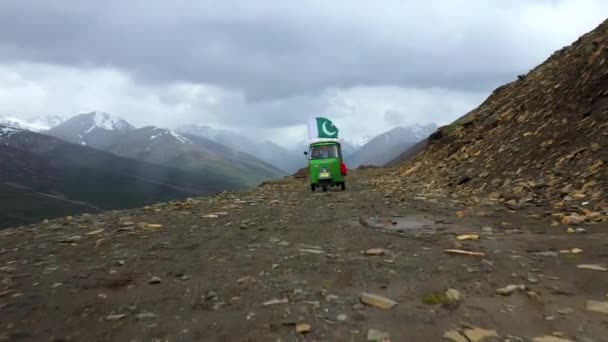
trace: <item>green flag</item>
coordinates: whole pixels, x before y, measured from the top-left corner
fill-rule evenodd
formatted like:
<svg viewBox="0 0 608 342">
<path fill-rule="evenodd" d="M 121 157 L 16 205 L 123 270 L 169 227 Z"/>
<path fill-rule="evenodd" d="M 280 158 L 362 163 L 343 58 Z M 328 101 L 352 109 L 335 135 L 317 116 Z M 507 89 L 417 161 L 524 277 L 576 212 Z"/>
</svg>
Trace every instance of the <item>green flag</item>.
<svg viewBox="0 0 608 342">
<path fill-rule="evenodd" d="M 339 131 L 337 127 L 333 124 L 331 120 L 321 117 L 315 117 L 309 124 L 309 137 L 312 139 L 324 138 L 333 139 L 337 139 Z"/>
</svg>

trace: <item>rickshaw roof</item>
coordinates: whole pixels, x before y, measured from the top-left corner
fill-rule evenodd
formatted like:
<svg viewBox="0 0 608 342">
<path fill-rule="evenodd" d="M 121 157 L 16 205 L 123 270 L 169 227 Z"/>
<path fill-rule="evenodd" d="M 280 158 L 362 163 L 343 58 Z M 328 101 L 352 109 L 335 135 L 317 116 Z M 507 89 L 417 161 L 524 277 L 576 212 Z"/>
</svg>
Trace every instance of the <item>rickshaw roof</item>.
<svg viewBox="0 0 608 342">
<path fill-rule="evenodd" d="M 310 141 L 310 146 L 330 145 L 332 145 L 336 144 L 341 145 L 341 140 L 339 139 L 330 139 L 324 138 L 326 139 L 315 139 Z"/>
</svg>

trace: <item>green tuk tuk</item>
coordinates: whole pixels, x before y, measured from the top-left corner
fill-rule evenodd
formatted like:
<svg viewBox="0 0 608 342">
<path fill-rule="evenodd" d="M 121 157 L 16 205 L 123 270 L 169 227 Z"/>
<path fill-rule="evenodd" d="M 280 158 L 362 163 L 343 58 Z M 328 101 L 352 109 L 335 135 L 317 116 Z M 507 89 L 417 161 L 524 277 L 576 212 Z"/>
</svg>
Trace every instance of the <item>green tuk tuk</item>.
<svg viewBox="0 0 608 342">
<path fill-rule="evenodd" d="M 311 143 L 309 151 L 303 153 L 308 156 L 309 164 L 309 175 L 311 191 L 315 191 L 320 186 L 325 193 L 329 188 L 339 186 L 343 192 L 346 188 L 345 180 L 346 172 L 346 168 L 343 162 L 342 157 L 341 145 L 338 139 L 323 139 Z"/>
</svg>

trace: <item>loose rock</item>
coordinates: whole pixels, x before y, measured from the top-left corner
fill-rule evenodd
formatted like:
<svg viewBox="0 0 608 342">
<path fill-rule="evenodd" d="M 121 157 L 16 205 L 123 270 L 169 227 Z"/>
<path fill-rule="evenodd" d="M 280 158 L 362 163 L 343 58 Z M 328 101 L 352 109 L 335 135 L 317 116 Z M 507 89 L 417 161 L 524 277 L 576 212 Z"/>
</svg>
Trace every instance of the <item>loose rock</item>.
<svg viewBox="0 0 608 342">
<path fill-rule="evenodd" d="M 494 330 L 488 330 L 474 327 L 474 328 L 469 329 L 465 329 L 463 332 L 466 337 L 467 337 L 469 341 L 474 342 L 480 342 L 488 338 L 496 337 L 500 337 L 500 335 Z"/>
<path fill-rule="evenodd" d="M 479 252 L 475 252 L 462 250 L 454 249 L 443 250 L 447 254 L 457 255 L 470 256 L 478 257 L 482 257 L 486 254 Z"/>
<path fill-rule="evenodd" d="M 109 321 L 115 321 L 120 320 L 126 317 L 126 314 L 111 314 L 107 316 L 106 317 L 105 319 Z"/>
<path fill-rule="evenodd" d="M 445 295 L 446 299 L 449 304 L 456 305 L 460 303 L 462 299 L 462 295 L 461 294 L 458 290 L 453 289 L 450 289 L 446 290 Z"/>
<path fill-rule="evenodd" d="M 387 333 L 377 330 L 373 329 L 369 329 L 367 333 L 367 341 L 390 342 L 390 335 Z"/>
<path fill-rule="evenodd" d="M 505 287 L 497 289 L 496 292 L 498 294 L 505 296 L 511 295 L 514 291 L 518 290 L 525 291 L 526 289 L 525 285 L 509 285 Z"/>
<path fill-rule="evenodd" d="M 445 332 L 443 336 L 444 339 L 454 342 L 469 342 L 469 340 L 465 337 L 460 332 L 455 330 L 450 330 L 452 331 Z"/>
<path fill-rule="evenodd" d="M 151 319 L 158 318 L 158 315 L 155 314 L 150 312 L 145 312 L 143 313 L 137 314 L 136 317 L 137 319 L 142 320 L 147 319 Z"/>
<path fill-rule="evenodd" d="M 537 337 L 532 339 L 532 342 L 574 342 L 574 341 L 567 339 L 562 338 L 554 336 L 543 336 L 541 337 Z"/>
<path fill-rule="evenodd" d="M 605 267 L 600 265 L 594 264 L 580 264 L 582 265 L 578 265 L 577 268 L 581 269 L 599 271 L 604 272 L 608 272 L 608 268 Z"/>
<path fill-rule="evenodd" d="M 479 240 L 480 236 L 477 234 L 469 234 L 467 235 L 461 235 L 457 236 L 457 239 L 461 241 L 470 240 Z"/>
<path fill-rule="evenodd" d="M 263 306 L 267 306 L 281 304 L 285 304 L 289 302 L 287 298 L 282 298 L 284 299 L 273 299 L 263 303 Z"/>
<path fill-rule="evenodd" d="M 593 300 L 588 300 L 586 306 L 587 310 L 601 313 L 606 314 L 608 314 L 608 302 L 597 301 Z"/>
<path fill-rule="evenodd" d="M 385 250 L 378 248 L 371 248 L 373 249 L 368 249 L 365 253 L 366 256 L 381 256 L 385 254 Z"/>
<path fill-rule="evenodd" d="M 362 293 L 360 298 L 361 302 L 367 305 L 378 308 L 383 309 L 391 309 L 398 304 L 397 302 L 385 297 L 369 293 Z"/>
<path fill-rule="evenodd" d="M 309 324 L 303 323 L 300 323 L 296 324 L 296 332 L 301 334 L 308 333 L 309 333 L 311 329 L 311 325 Z"/>
<path fill-rule="evenodd" d="M 152 277 L 148 282 L 150 284 L 157 284 L 161 283 L 161 278 L 154 276 L 156 277 Z"/>
</svg>

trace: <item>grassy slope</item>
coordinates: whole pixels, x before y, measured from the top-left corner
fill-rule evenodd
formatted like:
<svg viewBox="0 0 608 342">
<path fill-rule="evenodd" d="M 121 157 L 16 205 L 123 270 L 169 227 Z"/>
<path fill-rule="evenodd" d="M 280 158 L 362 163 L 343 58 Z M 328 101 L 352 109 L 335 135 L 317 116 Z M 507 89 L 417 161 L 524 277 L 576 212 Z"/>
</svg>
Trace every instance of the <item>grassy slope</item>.
<svg viewBox="0 0 608 342">
<path fill-rule="evenodd" d="M 44 143 L 44 149 L 40 149 L 35 153 L 11 146 L 0 145 L 0 183 L 2 194 L 0 198 L 0 227 L 36 222 L 42 219 L 91 211 L 90 207 L 41 195 L 39 193 L 63 196 L 69 201 L 82 201 L 102 209 L 110 209 L 134 207 L 156 202 L 181 199 L 191 196 L 210 194 L 228 189 L 238 189 L 243 187 L 239 184 L 210 180 L 203 175 L 192 174 L 181 170 L 150 164 L 63 142 L 57 139 L 28 133 L 27 140 L 35 147 L 37 143 Z"/>
</svg>

